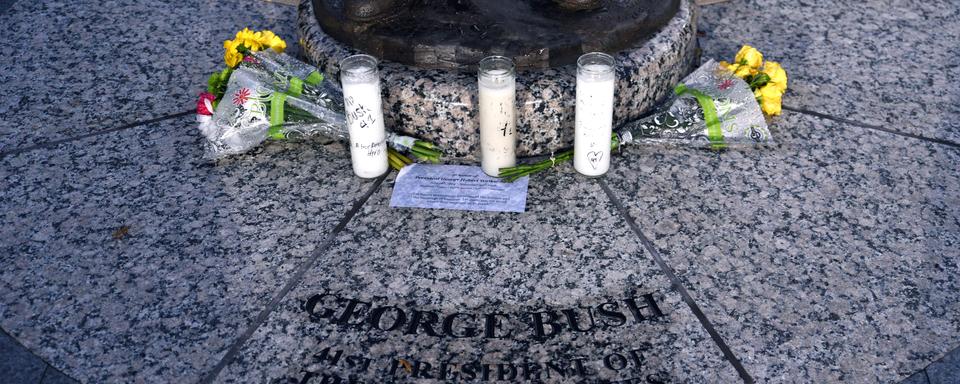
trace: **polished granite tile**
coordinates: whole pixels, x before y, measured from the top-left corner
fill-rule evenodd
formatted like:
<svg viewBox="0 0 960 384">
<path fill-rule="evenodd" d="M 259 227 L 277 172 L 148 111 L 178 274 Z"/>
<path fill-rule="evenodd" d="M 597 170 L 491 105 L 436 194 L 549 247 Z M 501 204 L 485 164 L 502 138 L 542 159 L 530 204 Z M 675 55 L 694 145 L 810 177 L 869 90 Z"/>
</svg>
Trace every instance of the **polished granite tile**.
<svg viewBox="0 0 960 384">
<path fill-rule="evenodd" d="M 926 373 L 929 380 L 930 384 L 945 384 L 960 383 L 960 347 L 946 354 L 942 359 L 931 363 L 926 369 Z"/>
<path fill-rule="evenodd" d="M 4 13 L 5 12 L 11 8 L 16 1 L 17 0 L 0 0 L 0 14 Z"/>
<path fill-rule="evenodd" d="M 48 366 L 48 367 L 42 379 L 38 384 L 77 384 L 77 381 L 67 376 L 61 372 L 53 368 Z"/>
<path fill-rule="evenodd" d="M 47 366 L 41 359 L 31 353 L 10 336 L 0 330 L 0 381 L 11 384 L 32 384 L 39 383 Z"/>
<path fill-rule="evenodd" d="M 902 384 L 929 384 L 925 371 L 919 371 L 899 383 Z"/>
<path fill-rule="evenodd" d="M 700 28 L 704 35 L 700 40 L 705 56 L 729 61 L 742 43 L 756 46 L 769 58 L 783 63 L 790 76 L 790 89 L 784 99 L 785 104 L 900 131 L 960 143 L 960 70 L 960 47 L 954 38 L 960 34 L 960 2 L 937 0 L 855 1 L 839 2 L 824 0 L 789 1 L 779 0 L 747 0 L 726 2 L 703 7 Z"/>
<path fill-rule="evenodd" d="M 0 44 L 4 52 L 0 79 L 0 151 L 7 151 L 194 109 L 197 94 L 205 88 L 207 75 L 223 67 L 222 42 L 244 27 L 272 29 L 287 40 L 290 47 L 296 50 L 295 7 L 259 1 L 229 0 L 190 0 L 170 2 L 128 0 L 91 1 L 84 0 L 67 2 L 19 1 L 0 16 L 0 25 L 4 26 L 5 37 Z"/>
<path fill-rule="evenodd" d="M 86 382 L 193 382 L 219 357 L 291 275 L 292 270 L 305 259 L 373 183 L 354 178 L 345 150 L 312 143 L 272 143 L 253 153 L 215 163 L 202 159 L 202 145 L 191 116 L 67 143 L 54 149 L 32 151 L 5 158 L 0 163 L 0 265 L 0 325 L 28 348 L 70 376 Z"/>
<path fill-rule="evenodd" d="M 513 382 L 663 382 L 731 383 L 740 378 L 647 254 L 595 182 L 566 172 L 535 176 L 530 183 L 527 212 L 521 214 L 390 208 L 391 180 L 375 194 L 301 282 L 296 286 L 219 376 L 217 382 L 331 382 L 333 376 L 367 382 L 455 382 L 505 381 Z M 626 299 L 643 297 L 650 293 L 662 315 L 656 316 L 649 307 L 639 309 L 644 321 L 601 314 L 596 307 L 627 314 Z M 324 293 L 371 303 L 375 310 L 359 303 L 354 314 L 339 322 L 348 302 L 315 295 Z M 546 325 L 538 338 L 535 316 L 548 323 L 559 318 L 559 334 L 551 336 L 553 326 Z M 432 325 L 416 326 L 415 317 Z M 580 332 L 571 331 L 570 315 Z M 553 363 L 566 377 L 544 364 Z M 610 368 L 603 366 L 604 356 L 609 356 Z M 492 312 L 497 325 L 488 326 Z M 483 365 L 490 370 L 485 380 Z M 330 361 L 342 350 L 335 364 Z M 578 360 L 584 370 L 575 369 Z"/>
<path fill-rule="evenodd" d="M 960 149 L 844 125 L 788 112 L 772 131 L 780 144 L 771 148 L 722 152 L 655 146 L 626 148 L 605 179 L 705 311 L 757 382 L 894 382 L 913 374 L 960 343 L 960 277 L 957 273 L 960 247 Z"/>
</svg>

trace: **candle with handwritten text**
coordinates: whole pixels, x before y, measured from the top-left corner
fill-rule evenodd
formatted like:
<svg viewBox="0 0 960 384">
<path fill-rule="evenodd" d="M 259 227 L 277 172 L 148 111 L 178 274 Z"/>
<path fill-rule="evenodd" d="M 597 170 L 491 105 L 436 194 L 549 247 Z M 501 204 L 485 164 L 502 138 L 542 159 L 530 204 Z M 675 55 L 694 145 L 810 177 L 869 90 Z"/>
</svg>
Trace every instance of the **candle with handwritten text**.
<svg viewBox="0 0 960 384">
<path fill-rule="evenodd" d="M 516 95 L 516 82 L 515 65 L 511 59 L 501 56 L 491 56 L 479 61 L 479 106 L 480 128 L 481 162 L 483 171 L 490 176 L 498 176 L 500 168 L 516 166 L 516 144 L 517 140 L 515 103 Z"/>
<path fill-rule="evenodd" d="M 342 84 L 346 115 L 349 129 L 351 159 L 354 172 L 359 178 L 374 178 L 382 175 L 388 171 L 388 158 L 386 142 L 386 134 L 383 117 L 378 62 L 374 57 L 367 55 L 353 55 L 342 60 L 340 64 L 340 78 Z"/>
</svg>

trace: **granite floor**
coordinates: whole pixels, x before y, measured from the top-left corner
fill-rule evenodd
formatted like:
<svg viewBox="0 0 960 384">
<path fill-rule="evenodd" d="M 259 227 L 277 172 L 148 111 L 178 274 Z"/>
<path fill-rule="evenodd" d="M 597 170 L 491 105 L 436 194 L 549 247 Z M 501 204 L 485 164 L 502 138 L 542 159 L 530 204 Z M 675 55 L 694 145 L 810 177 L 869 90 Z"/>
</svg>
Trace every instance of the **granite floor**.
<svg viewBox="0 0 960 384">
<path fill-rule="evenodd" d="M 784 115 L 773 124 L 776 148 L 718 153 L 667 147 L 626 148 L 604 179 L 585 179 L 566 168 L 531 178 L 526 214 L 391 209 L 388 203 L 395 175 L 367 181 L 353 178 L 343 146 L 319 142 L 273 143 L 250 154 L 215 163 L 205 161 L 191 112 L 204 77 L 220 65 L 218 42 L 242 26 L 271 29 L 293 41 L 296 9 L 289 1 L 197 0 L 163 3 L 134 0 L 42 2 L 0 0 L 0 24 L 7 27 L 5 70 L 0 72 L 0 186 L 0 383 L 118 382 L 327 382 L 321 371 L 372 383 L 384 380 L 350 366 L 367 357 L 408 356 L 411 362 L 445 351 L 467 361 L 477 349 L 503 358 L 556 356 L 574 350 L 602 357 L 629 348 L 643 349 L 642 377 L 596 376 L 605 382 L 960 383 L 960 96 L 960 5 L 954 1 L 789 2 L 782 0 L 730 1 L 702 7 L 699 41 L 706 57 L 729 58 L 741 43 L 753 44 L 792 74 Z M 579 308 L 648 293 L 663 315 L 590 337 L 560 335 L 554 341 L 523 344 L 461 340 L 436 342 L 407 334 L 393 338 L 376 333 L 360 337 L 303 314 L 315 293 L 329 291 L 382 305 L 410 305 L 441 313 L 530 313 L 533 308 Z M 422 366 L 395 358 L 396 381 L 413 381 Z M 347 365 L 324 367 L 317 355 L 341 347 Z"/>
</svg>

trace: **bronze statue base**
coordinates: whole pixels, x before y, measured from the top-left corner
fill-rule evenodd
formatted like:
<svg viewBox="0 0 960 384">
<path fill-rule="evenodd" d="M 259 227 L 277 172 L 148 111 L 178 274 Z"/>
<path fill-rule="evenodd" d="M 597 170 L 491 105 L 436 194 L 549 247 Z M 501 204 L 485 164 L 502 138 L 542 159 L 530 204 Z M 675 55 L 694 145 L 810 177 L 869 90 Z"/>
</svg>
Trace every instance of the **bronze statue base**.
<svg viewBox="0 0 960 384">
<path fill-rule="evenodd" d="M 596 51 L 615 52 L 641 45 L 668 22 L 677 12 L 681 0 L 312 0 L 314 12 L 322 30 L 341 42 L 383 59 L 423 68 L 470 69 L 482 58 L 493 54 L 512 57 L 520 69 L 553 67 L 571 64 L 583 53 Z"/>
</svg>

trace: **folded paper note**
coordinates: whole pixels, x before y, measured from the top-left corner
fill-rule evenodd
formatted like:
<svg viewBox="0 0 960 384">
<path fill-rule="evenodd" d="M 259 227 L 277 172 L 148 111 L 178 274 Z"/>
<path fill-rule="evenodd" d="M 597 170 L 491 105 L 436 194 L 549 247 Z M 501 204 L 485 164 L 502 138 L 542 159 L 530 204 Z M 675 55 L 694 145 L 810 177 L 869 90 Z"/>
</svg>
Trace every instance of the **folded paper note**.
<svg viewBox="0 0 960 384">
<path fill-rule="evenodd" d="M 390 203 L 390 207 L 430 208 L 481 211 L 524 212 L 525 208 L 529 178 L 525 177 L 511 183 L 505 182 L 500 179 L 486 175 L 478 166 L 413 164 L 403 168 L 397 177 Z"/>
</svg>

